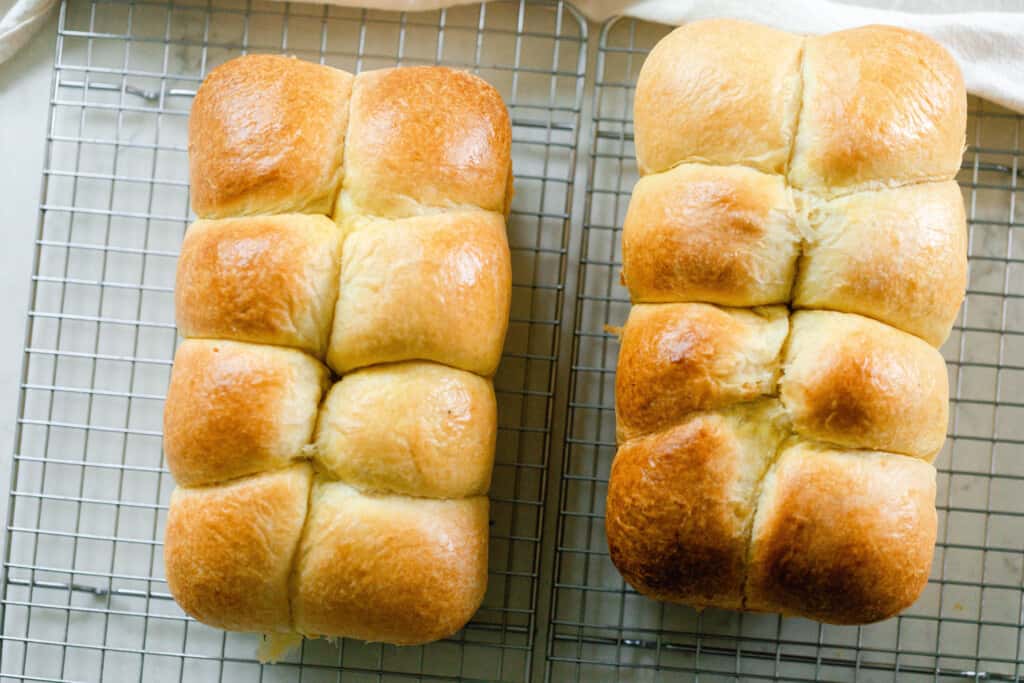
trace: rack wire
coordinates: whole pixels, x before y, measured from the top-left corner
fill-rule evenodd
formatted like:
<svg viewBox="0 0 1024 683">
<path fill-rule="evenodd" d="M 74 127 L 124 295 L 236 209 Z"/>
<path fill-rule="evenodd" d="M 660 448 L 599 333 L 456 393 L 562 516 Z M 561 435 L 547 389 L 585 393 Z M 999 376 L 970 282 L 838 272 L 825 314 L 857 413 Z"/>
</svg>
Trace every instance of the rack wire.
<svg viewBox="0 0 1024 683">
<path fill-rule="evenodd" d="M 321 681 L 350 680 L 527 680 L 532 672 L 541 542 L 577 143 L 586 60 L 586 22 L 563 1 L 503 1 L 430 13 L 406 14 L 251 0 L 63 0 L 60 11 L 49 125 L 7 526 L 0 677 L 2 681 Z M 171 599 L 164 579 L 161 542 L 172 481 L 161 460 L 161 414 L 177 337 L 172 313 L 176 256 L 188 221 L 187 116 L 195 89 L 212 67 L 245 52 L 283 52 L 354 71 L 404 64 L 439 63 L 471 69 L 499 88 L 511 110 L 516 191 L 509 231 L 513 263 L 512 319 L 502 364 L 496 377 L 500 421 L 492 500 L 489 588 L 482 608 L 470 625 L 451 639 L 424 647 L 402 648 L 349 641 L 309 641 L 285 662 L 265 667 L 255 661 L 256 636 L 215 630 L 187 618 Z"/>
<path fill-rule="evenodd" d="M 898 618 L 865 627 L 834 627 L 794 618 L 693 609 L 651 602 L 626 586 L 608 558 L 603 519 L 608 476 L 615 449 L 613 387 L 618 344 L 604 326 L 623 324 L 629 307 L 628 295 L 619 282 L 621 263 L 620 230 L 636 174 L 632 134 L 632 94 L 643 58 L 669 27 L 615 18 L 604 25 L 598 47 L 592 143 L 576 301 L 567 434 L 562 475 L 547 673 L 549 680 L 821 680 L 852 681 L 1020 680 L 1024 673 L 1024 243 L 1017 205 L 1024 196 L 1024 172 L 1021 168 L 1024 119 L 987 102 L 970 99 L 967 148 L 959 179 L 969 211 L 970 276 L 967 297 L 951 338 L 942 349 L 949 366 L 952 399 L 949 439 L 938 461 L 939 536 L 930 583 L 917 603 Z"/>
</svg>

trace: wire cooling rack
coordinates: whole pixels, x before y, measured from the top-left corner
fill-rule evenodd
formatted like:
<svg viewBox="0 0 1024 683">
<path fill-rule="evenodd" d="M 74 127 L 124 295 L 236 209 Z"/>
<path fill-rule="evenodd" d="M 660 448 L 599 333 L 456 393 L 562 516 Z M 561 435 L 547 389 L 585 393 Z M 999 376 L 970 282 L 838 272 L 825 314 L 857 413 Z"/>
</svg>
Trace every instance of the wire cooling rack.
<svg viewBox="0 0 1024 683">
<path fill-rule="evenodd" d="M 546 482 L 575 159 L 586 57 L 586 24 L 573 8 L 560 2 L 504 2 L 412 15 L 246 0 L 67 0 L 61 5 L 48 137 L 7 533 L 1 681 L 336 681 L 401 679 L 526 680 L 531 674 Z M 169 596 L 163 574 L 162 537 L 172 480 L 161 463 L 161 413 L 176 341 L 172 291 L 177 253 L 188 221 L 187 116 L 195 90 L 208 70 L 234 56 L 247 52 L 283 52 L 355 71 L 401 64 L 442 63 L 471 69 L 499 88 L 511 110 L 516 193 L 509 230 L 513 264 L 512 321 L 497 381 L 500 423 L 492 499 L 489 588 L 482 609 L 468 627 L 449 641 L 406 649 L 354 642 L 309 641 L 284 663 L 263 667 L 254 661 L 256 636 L 221 632 L 186 618 Z"/>
<path fill-rule="evenodd" d="M 939 538 L 930 583 L 919 601 L 899 618 L 862 628 L 825 626 L 806 620 L 663 605 L 644 598 L 626 586 L 608 558 L 603 519 L 608 475 L 615 450 L 613 386 L 618 344 L 603 326 L 623 324 L 629 307 L 628 295 L 619 282 L 621 263 L 620 230 L 636 174 L 632 136 L 632 94 L 646 52 L 670 29 L 623 18 L 605 24 L 598 47 L 592 145 L 577 297 L 567 436 L 564 454 L 547 674 L 550 680 L 807 680 L 866 681 L 1019 680 L 1024 674 L 1024 270 L 1024 221 L 1015 209 L 1024 196 L 1022 135 L 1024 119 L 983 101 L 971 99 L 966 153 L 960 178 L 969 214 L 970 275 L 968 296 L 953 334 L 942 350 L 949 364 L 952 400 L 949 439 L 938 461 Z"/>
</svg>

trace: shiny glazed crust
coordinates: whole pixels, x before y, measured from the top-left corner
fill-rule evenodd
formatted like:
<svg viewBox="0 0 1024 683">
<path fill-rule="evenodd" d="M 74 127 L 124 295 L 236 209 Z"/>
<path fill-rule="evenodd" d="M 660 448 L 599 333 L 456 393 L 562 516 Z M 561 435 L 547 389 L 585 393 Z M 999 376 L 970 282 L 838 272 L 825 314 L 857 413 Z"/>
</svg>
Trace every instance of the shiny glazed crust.
<svg viewBox="0 0 1024 683">
<path fill-rule="evenodd" d="M 616 383 L 617 436 L 620 442 L 676 424 L 689 412 L 716 408 L 777 393 L 776 384 L 781 363 L 781 350 L 788 331 L 787 310 L 782 307 L 767 307 L 753 311 L 720 308 L 705 304 L 634 305 L 622 333 Z"/>
<path fill-rule="evenodd" d="M 272 55 L 251 55 L 231 60 L 211 71 L 196 94 L 189 121 L 189 149 L 192 208 L 200 218 L 207 218 L 295 212 L 330 214 L 339 190 L 353 76 L 340 70 L 287 57 Z"/>
<path fill-rule="evenodd" d="M 366 368 L 346 375 L 331 389 L 321 408 L 315 443 L 318 463 L 335 477 L 364 489 L 433 498 L 456 498 L 485 495 L 490 485 L 497 428 L 497 406 L 491 381 L 473 374 L 433 363 L 409 362 Z"/>
<path fill-rule="evenodd" d="M 309 636 L 341 634 L 364 640 L 409 645 L 437 640 L 459 630 L 479 607 L 485 593 L 487 576 L 488 501 L 485 496 L 447 500 L 365 494 L 341 482 L 316 481 L 296 567 L 292 605 L 295 630 Z"/>
<path fill-rule="evenodd" d="M 294 347 L 322 357 L 325 352 L 337 293 L 341 251 L 341 230 L 324 216 L 289 214 L 278 216 L 248 217 L 195 222 L 187 231 L 178 263 L 175 309 L 179 332 L 186 338 L 218 338 Z"/>
<path fill-rule="evenodd" d="M 799 276 L 793 298 L 794 307 L 819 308 L 862 314 L 916 335 L 938 348 L 948 336 L 963 299 L 967 277 L 967 238 L 963 199 L 958 183 L 951 180 L 855 194 L 814 205 L 808 212 L 811 238 L 800 261 Z"/>
<path fill-rule="evenodd" d="M 780 397 L 792 417 L 795 431 L 802 436 L 852 448 L 867 448 L 905 454 L 932 462 L 944 442 L 947 428 L 949 391 L 945 362 L 937 350 L 916 337 L 861 316 L 823 311 L 805 311 L 794 314 L 780 382 Z"/>
<path fill-rule="evenodd" d="M 838 450 L 818 444 L 799 442 L 785 449 L 764 480 L 752 536 L 746 606 L 754 610 L 778 611 L 836 624 L 864 624 L 893 616 L 913 603 L 928 581 L 936 535 L 935 469 L 916 459 L 875 452 Z"/>
<path fill-rule="evenodd" d="M 785 414 L 777 400 L 771 399 L 706 413 L 694 413 L 664 431 L 625 442 L 615 457 L 608 492 L 606 530 L 612 561 L 630 584 L 649 597 L 700 606 L 716 606 L 735 609 L 742 608 L 747 545 L 756 502 L 759 481 L 787 432 Z"/>
<path fill-rule="evenodd" d="M 506 107 L 496 89 L 472 74 L 443 67 L 404 67 L 361 73 L 356 79 L 352 97 L 351 119 L 346 145 L 346 168 L 340 209 L 343 214 L 358 213 L 392 217 L 412 216 L 436 208 L 477 208 L 506 214 L 511 196 L 511 127 Z"/>
<path fill-rule="evenodd" d="M 753 306 L 788 303 L 801 239 L 797 228 L 795 208 L 782 178 L 738 166 L 726 167 L 686 164 L 667 172 L 643 177 L 635 186 L 623 227 L 623 280 L 634 303 L 699 301 L 729 306 Z"/>
<path fill-rule="evenodd" d="M 307 456 L 305 450 L 313 435 L 319 402 L 330 381 L 327 369 L 312 357 L 296 350 L 236 342 L 192 339 L 183 341 L 176 353 L 164 411 L 164 452 L 169 469 L 179 485 L 192 486 L 210 484 L 288 465 L 295 459 Z"/>
<path fill-rule="evenodd" d="M 338 374 L 374 364 L 411 360 L 430 360 L 486 376 L 493 375 L 499 363 L 507 325 L 511 295 L 511 259 L 502 215 L 483 211 L 461 211 L 395 220 L 373 219 L 345 222 L 348 233 L 342 255 L 340 286 L 327 361 Z"/>
<path fill-rule="evenodd" d="M 748 22 L 714 19 L 686 23 L 661 40 L 649 54 L 638 78 L 634 102 L 634 123 L 637 159 L 641 175 L 663 172 L 680 163 L 698 161 L 718 165 L 740 164 L 771 173 L 784 173 L 792 141 L 800 99 L 798 68 L 803 40 L 794 35 Z"/>
<path fill-rule="evenodd" d="M 305 521 L 312 476 L 310 464 L 302 463 L 285 469 L 255 475 L 219 485 L 200 488 L 177 488 L 172 495 L 168 512 L 164 550 L 168 588 L 178 604 L 190 615 L 210 625 L 231 630 L 273 632 L 289 632 L 291 628 L 289 600 L 289 575 Z"/>
<path fill-rule="evenodd" d="M 932 39 L 913 31 L 887 26 L 869 26 L 807 38 L 803 63 L 803 92 L 800 122 L 788 178 L 793 186 L 823 194 L 843 194 L 854 190 L 924 181 L 952 179 L 959 170 L 965 143 L 966 117 L 966 95 L 961 72 L 950 54 Z"/>
</svg>

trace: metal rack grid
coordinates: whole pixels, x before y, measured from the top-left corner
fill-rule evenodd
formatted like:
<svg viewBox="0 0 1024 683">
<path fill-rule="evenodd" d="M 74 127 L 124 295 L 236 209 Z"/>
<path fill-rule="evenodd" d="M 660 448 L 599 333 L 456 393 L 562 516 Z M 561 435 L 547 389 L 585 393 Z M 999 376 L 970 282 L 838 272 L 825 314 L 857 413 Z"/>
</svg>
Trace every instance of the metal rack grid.
<svg viewBox="0 0 1024 683">
<path fill-rule="evenodd" d="M 72 681 L 340 680 L 344 669 L 347 680 L 525 680 L 531 675 L 545 494 L 575 160 L 586 57 L 586 24 L 572 7 L 556 0 L 532 3 L 509 1 L 421 14 L 404 14 L 249 0 L 65 0 L 61 7 L 15 454 L 6 549 L 1 680 Z M 189 219 L 186 118 L 195 90 L 209 68 L 248 51 L 284 52 L 354 71 L 404 64 L 441 63 L 471 69 L 499 88 L 511 110 L 516 191 L 509 231 L 513 262 L 512 318 L 503 361 L 496 377 L 500 422 L 493 487 L 489 586 L 483 607 L 468 627 L 451 639 L 424 647 L 404 648 L 354 642 L 309 641 L 284 663 L 263 667 L 254 661 L 257 636 L 222 632 L 186 618 L 168 595 L 160 547 L 172 480 L 161 462 L 161 412 L 176 341 L 172 294 L 176 256 Z"/>
<path fill-rule="evenodd" d="M 949 439 L 938 461 L 939 538 L 929 585 L 917 603 L 898 618 L 862 628 L 825 626 L 807 620 L 713 610 L 697 611 L 650 601 L 626 586 L 608 558 L 603 521 L 607 479 L 615 449 L 613 386 L 618 344 L 604 326 L 623 324 L 629 307 L 628 295 L 620 283 L 620 230 L 636 174 L 632 137 L 632 93 L 643 58 L 669 28 L 622 18 L 605 24 L 598 47 L 592 145 L 576 306 L 567 434 L 562 479 L 547 673 L 550 680 L 723 680 L 1019 680 L 1024 674 L 1024 247 L 1024 223 L 1015 208 L 1024 191 L 1023 118 L 972 97 L 969 105 L 968 146 L 959 178 L 969 213 L 970 276 L 968 294 L 953 334 L 942 350 L 949 364 L 952 398 Z"/>
</svg>

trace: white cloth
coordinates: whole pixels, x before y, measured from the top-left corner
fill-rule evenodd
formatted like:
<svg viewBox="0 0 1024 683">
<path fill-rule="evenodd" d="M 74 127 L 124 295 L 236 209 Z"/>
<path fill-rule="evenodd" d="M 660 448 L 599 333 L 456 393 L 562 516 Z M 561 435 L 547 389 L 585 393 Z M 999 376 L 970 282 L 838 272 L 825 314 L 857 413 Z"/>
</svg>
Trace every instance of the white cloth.
<svg viewBox="0 0 1024 683">
<path fill-rule="evenodd" d="M 579 0 L 577 5 L 590 16 L 599 18 L 617 13 L 624 13 L 646 20 L 669 24 L 679 24 L 702 18 L 723 17 L 746 19 L 796 33 L 817 34 L 869 24 L 889 24 L 916 30 L 930 36 L 946 47 L 959 62 L 969 92 L 1024 114 L 1024 1 L 991 3 L 1002 8 L 1017 8 L 1016 12 L 972 11 L 980 4 L 975 0 L 929 0 L 927 12 L 876 8 L 825 0 L 775 0 L 771 2 L 756 2 L 752 0 L 643 0 L 631 2 L 608 0 Z M 908 3 L 921 7 L 925 3 Z"/>
<path fill-rule="evenodd" d="M 17 0 L 0 21 L 0 65 L 12 57 L 31 37 L 43 25 L 49 12 L 56 4 L 58 0 Z"/>
<path fill-rule="evenodd" d="M 889 24 L 915 29 L 933 37 L 953 54 L 961 66 L 969 92 L 1024 113 L 1024 0 L 891 0 L 885 9 L 829 0 L 775 0 L 771 2 L 756 0 L 577 0 L 576 5 L 590 18 L 600 20 L 621 13 L 652 21 L 673 24 L 709 17 L 727 17 L 747 19 L 793 32 L 816 34 L 872 23 Z M 0 63 L 12 56 L 42 24 L 57 0 L 19 0 L 0 22 Z M 454 4 L 464 4 L 465 0 L 327 0 L 340 5 L 362 5 L 391 10 L 426 10 Z M 1016 11 L 975 11 L 981 3 L 985 8 Z"/>
</svg>

